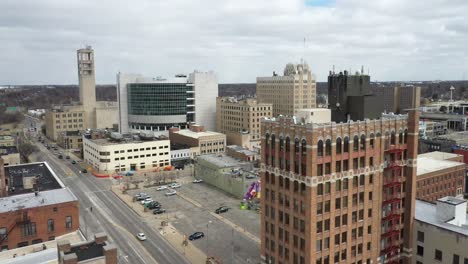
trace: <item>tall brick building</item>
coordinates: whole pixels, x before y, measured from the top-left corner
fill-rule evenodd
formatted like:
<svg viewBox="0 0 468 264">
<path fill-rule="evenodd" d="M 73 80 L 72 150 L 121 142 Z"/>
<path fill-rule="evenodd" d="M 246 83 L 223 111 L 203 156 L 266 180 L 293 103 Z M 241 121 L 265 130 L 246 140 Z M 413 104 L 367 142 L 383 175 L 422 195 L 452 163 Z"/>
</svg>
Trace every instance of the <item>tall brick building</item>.
<svg viewBox="0 0 468 264">
<path fill-rule="evenodd" d="M 395 116 L 391 118 L 344 123 L 312 124 L 301 125 L 295 124 L 292 118 L 281 117 L 276 120 L 263 120 L 262 125 L 262 152 L 261 173 L 263 190 L 261 224 L 262 228 L 261 255 L 265 263 L 376 263 L 380 261 L 387 263 L 410 263 L 413 254 L 412 243 L 412 230 L 414 215 L 418 129 L 418 112 L 411 111 L 409 116 Z"/>
</svg>

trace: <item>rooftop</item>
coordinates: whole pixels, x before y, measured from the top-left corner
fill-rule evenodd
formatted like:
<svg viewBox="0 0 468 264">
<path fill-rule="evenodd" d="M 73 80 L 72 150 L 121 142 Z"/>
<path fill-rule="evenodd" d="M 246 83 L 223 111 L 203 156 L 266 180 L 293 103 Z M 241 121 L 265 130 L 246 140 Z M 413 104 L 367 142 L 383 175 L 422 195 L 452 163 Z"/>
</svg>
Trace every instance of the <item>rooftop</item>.
<svg viewBox="0 0 468 264">
<path fill-rule="evenodd" d="M 415 219 L 418 221 L 424 222 L 453 232 L 468 236 L 468 226 L 459 226 L 447 223 L 442 221 L 437 218 L 436 204 L 420 200 L 417 199 L 415 209 Z M 466 217 L 468 222 L 468 214 Z"/>
<path fill-rule="evenodd" d="M 465 164 L 460 162 L 451 161 L 445 160 L 440 160 L 432 158 L 424 157 L 419 157 L 418 155 L 417 164 L 417 174 L 418 176 L 422 175 L 436 171 L 447 169 L 459 166 L 465 166 Z"/>
<path fill-rule="evenodd" d="M 37 195 L 34 193 L 25 193 L 17 195 L 0 198 L 0 213 L 15 211 L 23 209 L 33 208 L 63 203 L 76 201 L 78 200 L 74 194 L 68 188 L 54 189 L 56 190 L 40 191 Z"/>
<path fill-rule="evenodd" d="M 0 156 L 2 155 L 6 155 L 10 154 L 19 153 L 17 148 L 15 147 L 17 146 L 0 146 Z"/>
<path fill-rule="evenodd" d="M 45 191 L 63 188 L 64 184 L 60 180 L 46 162 L 39 162 L 33 163 L 5 166 L 5 175 L 8 187 L 8 196 L 14 196 L 27 193 L 33 193 L 34 190 Z"/>
<path fill-rule="evenodd" d="M 157 141 L 168 140 L 168 138 L 162 138 L 164 139 L 156 138 L 156 137 L 151 139 L 143 140 L 142 139 L 138 137 L 139 138 L 130 137 L 132 138 L 124 138 L 121 140 L 117 140 L 109 138 L 103 138 L 89 139 L 89 140 L 98 145 L 104 146 L 105 145 L 112 145 L 131 144 L 137 144 L 150 142 Z"/>
<path fill-rule="evenodd" d="M 229 149 L 234 150 L 234 151 L 245 154 L 245 155 L 250 156 L 258 155 L 259 153 L 240 147 L 242 146 L 236 145 L 230 145 L 225 148 Z"/>
<path fill-rule="evenodd" d="M 218 132 L 210 131 L 196 132 L 186 129 L 182 130 L 176 131 L 174 133 L 188 137 L 194 138 L 197 139 L 204 137 L 213 136 L 226 136 L 223 134 Z"/>
<path fill-rule="evenodd" d="M 468 143 L 468 131 L 464 131 L 460 132 L 457 132 L 439 136 L 436 138 L 441 138 L 446 139 L 455 140 L 457 144 L 462 145 L 467 145 Z"/>
<path fill-rule="evenodd" d="M 57 254 L 57 241 L 62 239 L 66 239 L 73 243 L 83 242 L 84 238 L 79 231 L 75 231 L 58 237 L 54 240 L 48 241 L 41 243 L 19 248 L 12 249 L 5 251 L 0 252 L 0 262 L 3 264 L 21 264 L 54 263 L 58 263 Z M 43 249 L 43 245 L 47 246 L 45 250 Z"/>
<path fill-rule="evenodd" d="M 208 155 L 204 155 L 198 156 L 197 160 L 204 160 L 222 168 L 237 167 L 246 164 L 246 162 L 240 161 L 234 158 L 225 155 L 209 154 Z"/>
<path fill-rule="evenodd" d="M 432 151 L 434 152 L 430 152 L 418 155 L 418 158 L 423 157 L 430 158 L 438 160 L 445 160 L 455 158 L 461 156 L 463 156 L 458 154 L 438 151 Z"/>
<path fill-rule="evenodd" d="M 5 135 L 1 136 L 0 134 L 0 141 L 8 141 L 6 140 L 10 141 L 15 139 L 11 136 Z"/>
</svg>

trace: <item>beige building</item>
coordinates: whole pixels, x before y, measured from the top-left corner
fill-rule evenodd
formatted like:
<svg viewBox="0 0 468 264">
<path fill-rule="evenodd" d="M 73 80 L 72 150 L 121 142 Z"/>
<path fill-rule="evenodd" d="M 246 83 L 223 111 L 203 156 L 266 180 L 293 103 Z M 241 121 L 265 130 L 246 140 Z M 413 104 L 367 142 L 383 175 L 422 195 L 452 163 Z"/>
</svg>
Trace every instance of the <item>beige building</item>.
<svg viewBox="0 0 468 264">
<path fill-rule="evenodd" d="M 118 102 L 96 101 L 96 93 L 94 59 L 94 51 L 89 45 L 86 48 L 77 50 L 77 62 L 79 86 L 79 96 L 80 100 L 79 105 L 65 106 L 60 106 L 56 109 L 51 109 L 46 112 L 46 136 L 52 140 L 56 141 L 60 132 L 65 131 L 71 131 L 101 128 L 111 128 L 118 123 Z M 59 117 L 57 112 L 60 112 Z"/>
<path fill-rule="evenodd" d="M 0 158 L 3 159 L 4 165 L 6 166 L 13 165 L 17 165 L 21 163 L 20 154 L 16 146 L 1 147 L 0 145 Z"/>
<path fill-rule="evenodd" d="M 237 144 L 245 147 L 244 144 L 248 145 L 248 149 L 260 148 L 259 144 L 261 140 L 260 127 L 262 117 L 272 117 L 273 107 L 271 103 L 259 103 L 257 99 L 253 98 L 249 98 L 238 100 L 232 97 L 218 97 L 216 101 L 216 110 L 217 108 L 216 123 L 217 131 L 227 135 L 227 144 Z M 245 144 L 239 142 L 248 141 L 244 143 Z"/>
<path fill-rule="evenodd" d="M 412 263 L 416 264 L 437 263 L 449 263 L 464 264 L 468 263 L 468 215 L 466 214 L 467 204 L 465 200 L 452 197 L 445 197 L 438 200 L 434 203 L 418 200 L 416 200 L 415 213 L 415 221 L 413 237 L 413 253 L 414 257 Z"/>
<path fill-rule="evenodd" d="M 245 149 L 240 146 L 236 145 L 230 145 L 226 147 L 226 153 L 227 155 L 240 160 L 245 161 L 260 161 L 261 157 L 260 153 L 252 151 Z"/>
<path fill-rule="evenodd" d="M 60 133 L 64 132 L 82 130 L 86 129 L 85 117 L 85 113 L 82 107 L 78 105 L 76 106 L 61 106 L 57 108 L 47 111 L 45 117 L 46 131 L 46 135 L 50 140 L 56 141 Z"/>
<path fill-rule="evenodd" d="M 256 91 L 258 100 L 261 103 L 268 103 L 273 104 L 273 117 L 280 115 L 293 116 L 297 113 L 298 109 L 312 108 L 316 108 L 316 82 L 315 75 L 310 71 L 309 66 L 305 63 L 295 65 L 293 64 L 287 64 L 284 70 L 284 76 L 279 76 L 274 72 L 272 77 L 257 77 Z"/>
<path fill-rule="evenodd" d="M 203 126 L 199 125 L 192 125 L 189 129 L 181 130 L 177 128 L 173 128 L 169 129 L 169 138 L 171 142 L 175 144 L 186 145 L 189 147 L 198 147 L 201 155 L 207 154 L 211 154 L 224 153 L 226 144 L 226 135 L 216 132 L 206 131 Z"/>
<path fill-rule="evenodd" d="M 111 133 L 110 137 L 106 138 L 99 138 L 93 139 L 88 135 L 83 136 L 83 150 L 84 160 L 94 169 L 99 173 L 107 173 L 142 170 L 152 170 L 169 165 L 171 157 L 170 150 L 170 143 L 167 138 L 163 139 L 153 138 L 147 135 L 141 136 L 134 135 L 129 138 L 123 138 L 119 133 Z"/>
<path fill-rule="evenodd" d="M 311 109 L 299 109 L 297 113 L 296 112 L 296 116 L 299 120 L 298 121 L 302 123 L 330 123 L 331 121 L 331 111 L 330 109 L 322 108 L 313 108 Z"/>
<path fill-rule="evenodd" d="M 409 85 L 398 85 L 400 86 L 388 87 L 383 86 L 378 88 L 374 91 L 376 95 L 382 98 L 383 102 L 383 111 L 397 113 L 406 113 L 408 109 L 416 108 L 419 106 L 421 87 L 417 86 Z"/>
<path fill-rule="evenodd" d="M 4 136 L 0 136 L 0 147 L 5 147 L 16 146 L 16 142 L 15 138 L 11 136 L 6 135 Z"/>
<path fill-rule="evenodd" d="M 82 143 L 83 139 L 82 140 L 83 135 L 81 131 L 77 130 L 78 131 L 64 131 L 58 134 L 57 142 L 58 143 L 56 144 L 65 149 L 76 150 L 81 150 L 83 145 Z"/>
</svg>

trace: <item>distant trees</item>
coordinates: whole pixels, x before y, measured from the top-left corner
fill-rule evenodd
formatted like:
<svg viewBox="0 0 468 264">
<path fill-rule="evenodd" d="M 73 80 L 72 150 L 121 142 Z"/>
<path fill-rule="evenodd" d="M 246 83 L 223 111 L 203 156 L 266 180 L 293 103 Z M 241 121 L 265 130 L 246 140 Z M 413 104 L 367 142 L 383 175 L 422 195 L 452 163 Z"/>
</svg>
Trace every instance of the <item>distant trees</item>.
<svg viewBox="0 0 468 264">
<path fill-rule="evenodd" d="M 34 153 L 39 151 L 37 147 L 37 146 L 34 145 L 24 141 L 25 140 L 21 140 L 19 143 L 18 149 L 21 155 L 27 159 L 28 156 Z"/>
<path fill-rule="evenodd" d="M 5 107 L 1 106 L 3 107 L 0 107 L 0 125 L 14 123 L 20 123 L 24 118 L 24 116 L 19 112 L 7 112 Z"/>
</svg>

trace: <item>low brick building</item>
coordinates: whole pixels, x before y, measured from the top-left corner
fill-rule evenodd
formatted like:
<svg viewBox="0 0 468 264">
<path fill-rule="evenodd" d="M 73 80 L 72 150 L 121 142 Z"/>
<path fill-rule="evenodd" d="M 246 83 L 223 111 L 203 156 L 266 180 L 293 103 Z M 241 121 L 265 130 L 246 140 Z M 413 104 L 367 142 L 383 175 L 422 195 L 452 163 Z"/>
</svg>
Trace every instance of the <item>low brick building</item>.
<svg viewBox="0 0 468 264">
<path fill-rule="evenodd" d="M 418 155 L 417 165 L 417 199 L 433 202 L 443 197 L 450 196 L 462 197 L 465 177 L 465 163 L 456 161 L 463 158 L 449 153 L 445 153 L 439 152 L 437 153 L 429 153 L 421 155 Z"/>
<path fill-rule="evenodd" d="M 3 166 L 3 160 L 0 159 L 0 246 L 1 250 L 9 249 L 36 244 L 55 239 L 55 237 L 78 230 L 79 226 L 79 202 L 75 195 L 66 187 L 52 170 L 46 162 L 33 163 L 9 166 Z"/>
<path fill-rule="evenodd" d="M 82 263 L 91 264 L 117 264 L 118 260 L 117 247 L 107 241 L 107 235 L 103 233 L 96 233 L 93 241 L 86 241 L 79 243 L 75 244 L 71 244 L 68 240 L 64 240 L 58 241 L 57 247 L 58 253 L 58 264 L 78 264 Z"/>
</svg>

